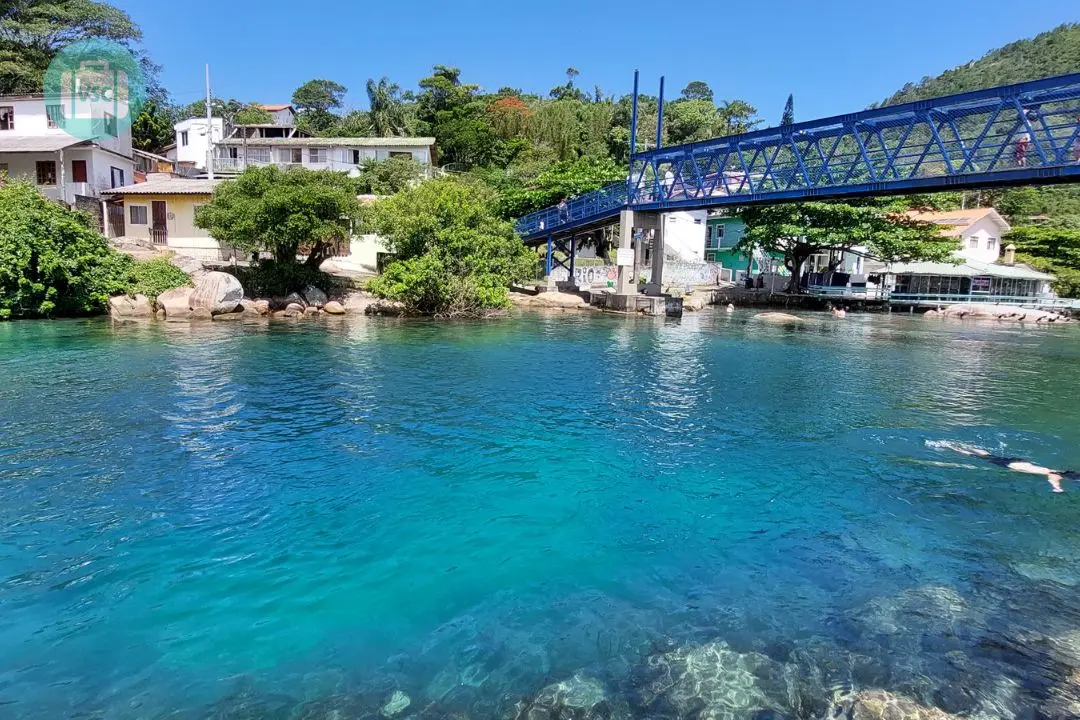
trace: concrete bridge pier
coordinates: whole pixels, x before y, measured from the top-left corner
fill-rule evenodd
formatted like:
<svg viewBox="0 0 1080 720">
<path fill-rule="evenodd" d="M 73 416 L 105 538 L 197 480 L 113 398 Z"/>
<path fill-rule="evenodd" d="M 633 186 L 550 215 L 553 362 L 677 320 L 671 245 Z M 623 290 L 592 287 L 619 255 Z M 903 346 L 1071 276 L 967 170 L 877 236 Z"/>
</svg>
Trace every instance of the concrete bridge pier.
<svg viewBox="0 0 1080 720">
<path fill-rule="evenodd" d="M 654 297 L 662 296 L 665 251 L 664 224 L 663 215 L 656 213 L 650 215 L 650 224 L 653 230 L 652 257 L 652 264 L 651 281 L 645 285 L 645 294 Z"/>
<path fill-rule="evenodd" d="M 622 210 L 620 216 L 619 252 L 623 256 L 618 264 L 618 280 L 615 294 L 606 296 L 604 304 L 611 309 L 626 312 L 639 312 L 651 315 L 682 315 L 681 299 L 666 298 L 660 293 L 663 268 L 663 243 L 661 214 L 657 213 L 636 213 L 631 210 Z M 640 242 L 634 243 L 634 229 L 654 230 L 658 241 L 654 241 L 654 255 L 659 246 L 659 262 L 653 257 L 653 282 L 646 285 L 646 295 L 638 294 L 636 271 L 639 265 Z M 628 250 L 634 258 L 626 258 Z"/>
</svg>

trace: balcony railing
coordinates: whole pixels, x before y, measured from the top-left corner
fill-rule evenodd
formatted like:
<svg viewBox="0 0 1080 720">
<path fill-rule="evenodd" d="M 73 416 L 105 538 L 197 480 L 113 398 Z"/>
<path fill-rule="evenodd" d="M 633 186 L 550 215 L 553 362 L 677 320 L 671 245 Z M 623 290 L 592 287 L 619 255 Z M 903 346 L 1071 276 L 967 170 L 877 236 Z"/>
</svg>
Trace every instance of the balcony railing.
<svg viewBox="0 0 1080 720">
<path fill-rule="evenodd" d="M 955 293 L 939 294 L 895 292 L 883 287 L 866 288 L 860 287 L 836 287 L 811 285 L 806 288 L 807 294 L 817 297 L 858 300 L 871 300 L 886 301 L 892 304 L 925 306 L 938 305 L 975 304 L 995 304 L 1027 307 L 1050 308 L 1071 308 L 1080 309 L 1080 300 L 1041 294 L 1035 295 L 1015 295 L 963 294 Z"/>
</svg>

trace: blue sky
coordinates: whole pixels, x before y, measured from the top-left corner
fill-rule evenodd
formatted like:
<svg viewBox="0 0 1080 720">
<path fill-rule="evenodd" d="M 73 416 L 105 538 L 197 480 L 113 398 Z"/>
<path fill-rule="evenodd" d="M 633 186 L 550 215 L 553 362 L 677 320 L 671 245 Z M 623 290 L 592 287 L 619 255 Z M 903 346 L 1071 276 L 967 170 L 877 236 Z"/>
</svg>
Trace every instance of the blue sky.
<svg viewBox="0 0 1080 720">
<path fill-rule="evenodd" d="M 365 80 L 385 76 L 410 89 L 437 63 L 461 67 L 464 80 L 491 90 L 507 85 L 542 94 L 564 80 L 567 66 L 580 69 L 579 86 L 622 95 L 631 90 L 633 69 L 641 69 L 643 91 L 655 94 L 660 75 L 666 75 L 670 96 L 696 78 L 710 83 L 719 99 L 743 99 L 756 106 L 767 122 L 778 122 L 788 93 L 795 93 L 797 119 L 804 120 L 858 110 L 891 94 L 904 84 L 972 60 L 991 49 L 1080 18 L 1077 0 L 909 0 L 903 2 L 758 0 L 747 2 L 658 3 L 641 1 L 549 0 L 542 2 L 412 0 L 404 3 L 337 0 L 272 0 L 178 4 L 161 0 L 110 0 L 128 12 L 143 29 L 146 49 L 164 69 L 164 81 L 178 102 L 191 102 L 202 95 L 204 64 L 210 62 L 215 94 L 247 101 L 288 102 L 293 90 L 309 78 L 326 77 L 349 87 L 348 106 L 365 107 Z"/>
</svg>

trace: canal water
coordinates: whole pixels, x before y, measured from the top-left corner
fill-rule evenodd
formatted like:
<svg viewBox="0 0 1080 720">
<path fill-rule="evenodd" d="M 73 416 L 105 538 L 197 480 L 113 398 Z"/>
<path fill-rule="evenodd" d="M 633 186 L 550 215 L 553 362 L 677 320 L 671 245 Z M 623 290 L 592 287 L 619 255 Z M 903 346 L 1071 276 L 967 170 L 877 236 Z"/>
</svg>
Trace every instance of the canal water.
<svg viewBox="0 0 1080 720">
<path fill-rule="evenodd" d="M 840 696 L 879 688 L 949 712 L 985 718 L 1051 717 L 1080 661 L 1080 484 L 1056 496 L 1045 482 L 956 454 L 939 442 L 964 442 L 1061 469 L 1080 469 L 1080 328 L 967 324 L 895 316 L 807 317 L 803 326 L 779 326 L 711 310 L 676 320 L 543 314 L 477 323 L 361 319 L 293 324 L 112 325 L 105 321 L 0 323 L 0 716 L 7 718 L 398 717 L 510 717 L 544 687 L 573 677 L 604 694 L 596 717 L 818 717 Z"/>
</svg>

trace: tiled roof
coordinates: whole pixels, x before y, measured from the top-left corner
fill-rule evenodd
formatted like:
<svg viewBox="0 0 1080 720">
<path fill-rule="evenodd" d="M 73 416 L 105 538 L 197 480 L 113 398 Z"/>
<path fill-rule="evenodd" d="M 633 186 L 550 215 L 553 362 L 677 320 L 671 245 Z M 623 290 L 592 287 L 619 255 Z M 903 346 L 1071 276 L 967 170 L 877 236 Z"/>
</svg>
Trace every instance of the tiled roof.
<svg viewBox="0 0 1080 720">
<path fill-rule="evenodd" d="M 102 195 L 210 195 L 215 187 L 223 181 L 219 180 L 176 178 L 160 179 L 151 178 L 147 182 L 124 186 L 102 191 Z"/>
<path fill-rule="evenodd" d="M 435 146 L 435 138 L 410 138 L 396 137 L 378 138 L 374 137 L 332 138 L 250 138 L 246 139 L 230 137 L 215 144 L 220 145 L 232 146 L 265 147 L 269 146 L 282 147 L 311 148 L 338 148 L 361 147 L 385 148 L 396 147 L 421 148 Z"/>
<path fill-rule="evenodd" d="M 993 218 L 1008 232 L 1009 226 L 994 208 L 971 208 L 962 210 L 935 212 L 922 212 L 912 211 L 907 214 L 914 219 L 939 225 L 943 227 L 942 235 L 949 237 L 958 237 L 972 225 L 989 216 Z"/>
</svg>

